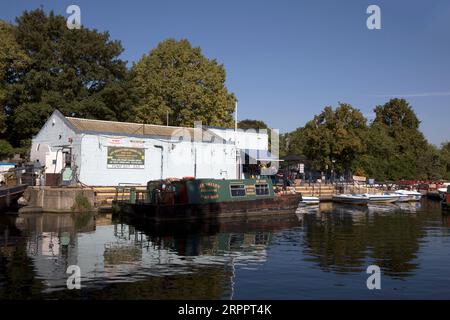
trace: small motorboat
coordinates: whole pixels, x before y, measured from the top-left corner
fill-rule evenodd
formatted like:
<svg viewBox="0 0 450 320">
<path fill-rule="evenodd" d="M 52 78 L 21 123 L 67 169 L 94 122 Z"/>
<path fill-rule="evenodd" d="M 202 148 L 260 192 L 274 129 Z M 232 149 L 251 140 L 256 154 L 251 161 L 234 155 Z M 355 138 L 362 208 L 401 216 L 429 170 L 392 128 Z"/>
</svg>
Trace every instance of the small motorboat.
<svg viewBox="0 0 450 320">
<path fill-rule="evenodd" d="M 400 200 L 400 195 L 394 194 L 386 193 L 384 194 L 365 194 L 369 199 L 369 203 L 374 204 L 381 204 L 392 203 L 396 202 Z"/>
<path fill-rule="evenodd" d="M 303 196 L 302 199 L 302 201 L 300 201 L 300 204 L 309 205 L 316 205 L 320 203 L 320 199 L 318 197 L 308 196 Z"/>
<path fill-rule="evenodd" d="M 408 201 L 420 201 L 422 197 L 422 195 L 420 192 L 409 190 L 397 190 L 395 193 L 402 195 L 406 195 L 410 197 L 410 200 Z"/>
<path fill-rule="evenodd" d="M 370 199 L 368 195 L 366 194 L 339 194 L 341 195 L 337 195 L 333 196 L 332 201 L 334 202 L 348 204 L 362 205 L 366 205 L 369 203 Z"/>
<path fill-rule="evenodd" d="M 394 192 L 390 192 L 392 193 L 384 193 L 390 195 L 397 197 L 398 197 L 398 200 L 394 201 L 398 203 L 403 202 L 409 202 L 413 200 L 412 196 L 405 194 Z"/>
</svg>

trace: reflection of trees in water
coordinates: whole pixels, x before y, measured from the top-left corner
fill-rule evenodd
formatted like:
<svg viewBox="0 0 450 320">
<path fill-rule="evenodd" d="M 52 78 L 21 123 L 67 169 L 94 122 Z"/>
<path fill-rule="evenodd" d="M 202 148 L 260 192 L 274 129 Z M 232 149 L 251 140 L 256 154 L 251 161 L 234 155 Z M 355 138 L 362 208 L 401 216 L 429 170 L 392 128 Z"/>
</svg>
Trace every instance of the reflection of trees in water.
<svg viewBox="0 0 450 320">
<path fill-rule="evenodd" d="M 415 215 L 399 211 L 391 212 L 387 214 L 369 213 L 369 209 L 356 209 L 360 211 L 353 215 L 351 211 L 337 210 L 324 214 L 319 217 L 310 215 L 304 217 L 305 236 L 304 240 L 306 253 L 310 256 L 312 261 L 316 262 L 323 270 L 341 272 L 363 272 L 369 264 L 375 264 L 381 267 L 384 274 L 401 277 L 409 276 L 417 267 L 417 263 L 412 262 L 417 256 L 421 239 L 427 234 L 424 228 L 424 220 L 427 219 L 426 214 L 419 214 Z"/>
<path fill-rule="evenodd" d="M 7 257 L 0 251 L 0 300 L 9 299 L 27 299 L 40 297 L 40 293 L 45 287 L 41 280 L 36 279 L 36 273 L 34 269 L 32 259 L 28 257 L 24 242 L 16 246 Z"/>
<path fill-rule="evenodd" d="M 128 299 L 137 300 L 164 300 L 171 299 L 184 300 L 197 299 L 201 300 L 208 299 L 227 299 L 230 295 L 230 282 L 231 272 L 224 266 L 204 266 L 187 274 L 183 274 L 159 276 L 147 276 L 136 282 L 130 282 L 110 283 L 106 285 L 98 287 L 85 287 L 80 290 L 68 290 L 50 293 L 44 296 L 44 298 L 51 299 L 99 299 L 124 300 Z"/>
</svg>

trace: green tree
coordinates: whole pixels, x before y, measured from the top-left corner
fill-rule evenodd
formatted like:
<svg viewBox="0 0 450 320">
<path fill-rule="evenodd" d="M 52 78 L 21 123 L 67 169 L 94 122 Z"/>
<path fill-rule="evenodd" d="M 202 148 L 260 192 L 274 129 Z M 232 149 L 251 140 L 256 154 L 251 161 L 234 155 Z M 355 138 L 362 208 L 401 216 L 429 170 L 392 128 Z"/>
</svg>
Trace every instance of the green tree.
<svg viewBox="0 0 450 320">
<path fill-rule="evenodd" d="M 28 56 L 25 53 L 20 47 L 16 40 L 14 33 L 14 27 L 6 22 L 0 20 L 0 137 L 6 133 L 6 110 L 9 91 L 9 83 L 14 82 L 18 75 L 18 72 L 21 72 L 29 62 Z"/>
<path fill-rule="evenodd" d="M 373 128 L 383 131 L 384 137 L 378 141 L 372 141 L 372 149 L 368 151 L 376 161 L 382 161 L 381 158 L 386 159 L 384 170 L 385 177 L 390 180 L 409 179 L 419 179 L 436 178 L 440 173 L 436 171 L 438 166 L 437 155 L 436 151 L 428 143 L 419 128 L 420 122 L 412 108 L 405 99 L 392 99 L 382 106 L 378 106 L 374 109 L 376 117 L 372 125 Z M 388 147 L 385 152 L 380 154 L 375 146 L 377 144 L 383 144 L 382 148 Z M 376 166 L 376 164 L 372 162 L 372 165 Z"/>
<path fill-rule="evenodd" d="M 303 150 L 308 159 L 312 160 L 316 167 L 322 169 L 335 167 L 333 168 L 341 173 L 359 169 L 356 166 L 358 157 L 362 155 L 365 151 L 365 140 L 367 128 L 367 121 L 359 110 L 348 104 L 340 103 L 338 107 L 334 110 L 330 107 L 326 107 L 320 114 L 314 117 L 314 120 L 308 122 L 301 131 L 306 146 Z"/>
<path fill-rule="evenodd" d="M 126 67 L 126 62 L 118 58 L 123 50 L 119 41 L 110 41 L 108 32 L 102 33 L 84 28 L 71 30 L 67 28 L 65 17 L 56 15 L 52 11 L 47 16 L 41 8 L 30 12 L 25 11 L 22 15 L 16 19 L 17 23 L 15 30 L 16 39 L 21 48 L 28 54 L 30 62 L 22 72 L 13 70 L 16 75 L 13 81 L 9 81 L 11 85 L 11 95 L 8 100 L 7 109 L 9 141 L 15 146 L 26 145 L 31 136 L 39 130 L 51 112 L 57 108 L 66 115 L 88 118 L 125 121 L 130 115 L 133 98 L 129 86 L 129 80 Z"/>
<path fill-rule="evenodd" d="M 204 124 L 214 126 L 233 127 L 233 114 L 235 107 L 235 98 L 233 94 L 229 93 L 225 85 L 226 74 L 223 65 L 218 64 L 216 60 L 210 60 L 203 56 L 200 48 L 193 48 L 187 40 L 179 40 L 169 39 L 162 42 L 147 55 L 145 55 L 133 66 L 134 82 L 139 98 L 137 105 L 134 109 L 136 121 L 141 123 L 166 124 L 166 118 L 168 114 L 170 125 L 192 126 L 195 121 L 200 121 Z"/>
<path fill-rule="evenodd" d="M 443 175 L 445 179 L 450 179 L 450 142 L 445 142 L 447 143 L 443 143 L 441 148 L 440 151 L 441 157 L 441 161 L 443 168 Z"/>
<path fill-rule="evenodd" d="M 241 129 L 245 130 L 250 129 L 260 130 L 261 129 L 269 129 L 269 128 L 265 122 L 258 120 L 245 119 L 238 122 L 238 128 Z"/>
<path fill-rule="evenodd" d="M 13 155 L 14 151 L 14 149 L 7 140 L 0 140 L 0 160 L 5 159 Z"/>
</svg>

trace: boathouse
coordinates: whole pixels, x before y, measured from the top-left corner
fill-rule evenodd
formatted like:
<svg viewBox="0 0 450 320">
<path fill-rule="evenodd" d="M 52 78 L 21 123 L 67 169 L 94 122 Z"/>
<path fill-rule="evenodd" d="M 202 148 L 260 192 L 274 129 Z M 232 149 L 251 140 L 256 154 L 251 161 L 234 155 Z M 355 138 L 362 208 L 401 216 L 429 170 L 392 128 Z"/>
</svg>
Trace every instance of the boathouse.
<svg viewBox="0 0 450 320">
<path fill-rule="evenodd" d="M 115 186 L 121 184 L 139 184 L 144 185 L 150 180 L 188 177 L 226 179 L 235 179 L 243 176 L 241 151 L 256 148 L 268 151 L 268 137 L 267 133 L 241 132 L 237 131 L 230 139 L 227 129 L 216 128 L 212 129 L 200 126 L 193 128 L 131 123 L 95 120 L 70 117 L 66 117 L 56 109 L 48 119 L 37 135 L 33 137 L 30 157 L 30 161 L 39 161 L 44 168 L 45 185 L 55 185 L 80 183 L 91 186 Z"/>
</svg>

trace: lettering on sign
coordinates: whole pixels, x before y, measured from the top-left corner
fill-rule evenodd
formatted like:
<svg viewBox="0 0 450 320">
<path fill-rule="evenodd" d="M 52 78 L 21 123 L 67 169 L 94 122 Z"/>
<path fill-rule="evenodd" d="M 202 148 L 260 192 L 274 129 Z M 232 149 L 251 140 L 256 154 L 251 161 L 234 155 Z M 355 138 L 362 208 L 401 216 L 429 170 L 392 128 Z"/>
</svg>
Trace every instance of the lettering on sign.
<svg viewBox="0 0 450 320">
<path fill-rule="evenodd" d="M 145 149 L 141 148 L 112 147 L 107 147 L 107 168 L 114 169 L 145 169 Z"/>
</svg>

